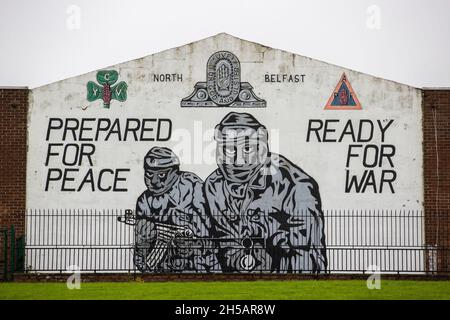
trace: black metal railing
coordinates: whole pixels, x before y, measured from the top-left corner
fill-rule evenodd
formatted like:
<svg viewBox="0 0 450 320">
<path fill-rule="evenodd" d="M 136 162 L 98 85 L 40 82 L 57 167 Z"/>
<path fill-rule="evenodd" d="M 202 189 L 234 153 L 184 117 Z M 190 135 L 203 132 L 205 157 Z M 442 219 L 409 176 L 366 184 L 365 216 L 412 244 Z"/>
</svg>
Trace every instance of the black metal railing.
<svg viewBox="0 0 450 320">
<path fill-rule="evenodd" d="M 421 210 L 325 210 L 322 224 L 321 219 L 302 213 L 292 214 L 288 230 L 275 221 L 272 213 L 259 213 L 258 218 L 242 219 L 241 226 L 255 225 L 250 228 L 259 235 L 250 235 L 250 246 L 246 246 L 243 234 L 231 233 L 226 236 L 219 236 L 208 223 L 186 219 L 177 220 L 177 226 L 167 228 L 171 223 L 164 224 L 156 233 L 154 221 L 136 218 L 131 211 L 121 210 L 29 210 L 26 215 L 25 272 L 63 272 L 74 267 L 81 271 L 92 272 L 227 272 L 235 270 L 225 267 L 233 264 L 234 259 L 243 266 L 243 272 L 306 272 L 317 271 L 331 273 L 359 273 L 377 270 L 384 273 L 418 273 L 441 272 L 438 261 L 449 254 L 449 247 L 441 244 L 431 245 L 426 243 L 425 230 L 425 216 Z M 180 264 L 178 250 L 182 250 L 184 258 L 190 257 L 202 267 L 190 266 L 188 259 Z M 184 226 L 195 226 L 194 235 L 187 236 L 182 232 Z M 314 223 L 319 223 L 316 233 L 323 230 L 323 234 L 313 234 Z M 326 260 L 321 267 L 317 268 L 317 260 Z M 224 217 L 212 216 L 210 220 L 219 221 Z M 280 237 L 273 236 L 283 229 L 285 233 Z M 322 236 L 326 237 L 324 243 L 319 240 Z M 309 257 L 316 260 L 313 264 Z M 186 221 L 184 225 L 179 221 Z M 274 245 L 276 239 L 280 240 Z"/>
<path fill-rule="evenodd" d="M 12 279 L 14 273 L 24 271 L 24 263 L 25 255 L 24 257 L 25 240 L 23 236 L 17 236 L 14 225 L 10 225 L 9 227 L 0 227 L 0 279 L 4 281 Z"/>
</svg>

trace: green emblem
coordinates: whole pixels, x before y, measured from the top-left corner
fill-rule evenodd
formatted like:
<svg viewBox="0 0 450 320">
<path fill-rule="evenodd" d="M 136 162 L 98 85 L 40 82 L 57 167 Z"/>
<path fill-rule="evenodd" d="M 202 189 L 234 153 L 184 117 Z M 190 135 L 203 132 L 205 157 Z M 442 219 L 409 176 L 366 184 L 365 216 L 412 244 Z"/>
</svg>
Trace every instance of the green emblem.
<svg viewBox="0 0 450 320">
<path fill-rule="evenodd" d="M 119 76 L 118 72 L 114 70 L 102 70 L 97 73 L 96 79 L 100 85 L 99 85 L 92 81 L 87 82 L 87 100 L 90 102 L 94 101 L 98 99 L 102 99 L 104 104 L 104 108 L 109 108 L 111 100 L 117 100 L 122 102 L 127 99 L 127 84 L 123 81 L 116 84 Z"/>
</svg>

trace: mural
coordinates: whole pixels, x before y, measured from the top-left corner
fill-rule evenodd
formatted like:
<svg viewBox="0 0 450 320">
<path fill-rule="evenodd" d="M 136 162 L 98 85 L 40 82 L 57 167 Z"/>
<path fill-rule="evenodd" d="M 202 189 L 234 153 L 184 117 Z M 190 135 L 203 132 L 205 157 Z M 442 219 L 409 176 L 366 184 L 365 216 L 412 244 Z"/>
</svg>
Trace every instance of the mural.
<svg viewBox="0 0 450 320">
<path fill-rule="evenodd" d="M 370 257 L 367 248 L 376 245 L 395 247 L 399 238 L 395 218 L 387 217 L 390 226 L 380 229 L 369 213 L 390 209 L 423 210 L 423 183 L 422 170 L 422 145 L 409 142 L 422 140 L 420 90 L 304 57 L 221 34 L 195 43 L 34 89 L 30 96 L 27 166 L 27 209 L 36 211 L 37 215 L 27 217 L 28 238 L 36 242 L 28 242 L 30 270 L 59 271 L 74 263 L 87 272 L 109 271 L 155 273 L 260 273 L 317 273 L 364 269 L 369 264 L 377 264 L 381 255 Z M 386 262 L 386 269 L 397 270 L 401 249 Z M 38 228 L 40 218 L 47 227 Z M 56 260 L 51 257 L 55 254 L 63 258 Z"/>
</svg>

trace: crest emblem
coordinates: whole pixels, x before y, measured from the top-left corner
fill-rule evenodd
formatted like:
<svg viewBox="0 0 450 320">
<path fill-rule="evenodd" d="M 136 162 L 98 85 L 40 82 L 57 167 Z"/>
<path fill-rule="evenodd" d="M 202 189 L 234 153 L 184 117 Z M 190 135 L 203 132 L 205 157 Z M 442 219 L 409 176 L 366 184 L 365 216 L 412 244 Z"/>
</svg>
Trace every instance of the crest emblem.
<svg viewBox="0 0 450 320">
<path fill-rule="evenodd" d="M 345 73 L 343 73 L 340 80 L 337 85 L 335 89 L 329 99 L 325 107 L 325 110 L 361 110 L 362 108 L 360 103 Z"/>
<path fill-rule="evenodd" d="M 240 63 L 236 56 L 229 52 L 221 51 L 212 55 L 209 59 L 207 65 L 207 92 L 212 101 L 219 105 L 228 105 L 236 100 L 239 94 L 240 88 Z"/>
<path fill-rule="evenodd" d="M 206 72 L 206 82 L 198 82 L 195 86 L 194 92 L 188 97 L 181 100 L 181 107 L 266 107 L 266 101 L 257 97 L 252 90 L 252 86 L 246 82 L 241 82 L 241 68 L 239 59 L 233 53 L 226 51 L 218 51 L 210 56 L 207 63 Z"/>
<path fill-rule="evenodd" d="M 127 84 L 123 81 L 116 84 L 119 76 L 118 72 L 114 70 L 104 70 L 97 72 L 96 78 L 99 84 L 92 81 L 87 82 L 87 101 L 92 102 L 99 99 L 103 99 L 103 104 L 105 108 L 109 108 L 111 100 L 117 100 L 122 102 L 127 99 Z"/>
</svg>

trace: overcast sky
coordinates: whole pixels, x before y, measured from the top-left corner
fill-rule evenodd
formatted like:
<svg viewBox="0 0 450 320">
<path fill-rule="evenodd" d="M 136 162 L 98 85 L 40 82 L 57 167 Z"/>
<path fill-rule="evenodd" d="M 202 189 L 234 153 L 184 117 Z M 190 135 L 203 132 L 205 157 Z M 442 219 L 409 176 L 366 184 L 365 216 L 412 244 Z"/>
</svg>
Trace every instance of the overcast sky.
<svg viewBox="0 0 450 320">
<path fill-rule="evenodd" d="M 178 0 L 141 1 L 93 0 L 76 1 L 54 0 L 0 0 L 0 86 L 28 86 L 32 88 L 104 67 L 137 58 L 208 37 L 221 32 L 225 32 L 241 38 L 353 69 L 359 71 L 418 87 L 450 87 L 450 0 L 311 0 L 307 1 L 293 0 L 264 1 L 260 0 Z"/>
</svg>

